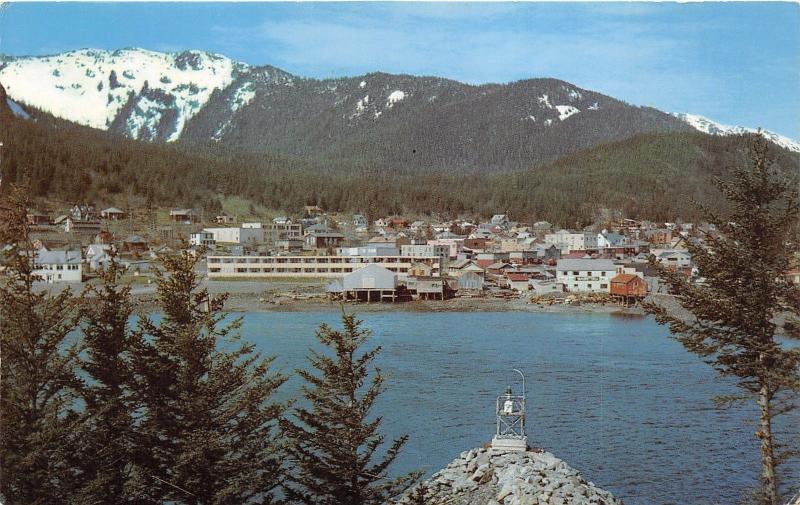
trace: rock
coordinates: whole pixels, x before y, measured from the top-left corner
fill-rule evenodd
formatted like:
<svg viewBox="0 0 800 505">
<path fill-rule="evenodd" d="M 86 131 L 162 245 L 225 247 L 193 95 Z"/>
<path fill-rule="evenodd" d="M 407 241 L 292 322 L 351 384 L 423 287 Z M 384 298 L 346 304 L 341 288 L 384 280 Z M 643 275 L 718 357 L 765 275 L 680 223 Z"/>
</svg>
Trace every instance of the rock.
<svg viewBox="0 0 800 505">
<path fill-rule="evenodd" d="M 583 479 L 578 471 L 548 452 L 495 452 L 490 449 L 479 448 L 463 452 L 445 468 L 435 473 L 424 484 L 428 490 L 427 504 L 434 505 L 445 503 L 449 505 L 590 505 L 595 504 L 622 505 L 622 501 L 616 499 L 608 492 Z M 408 492 L 392 503 L 409 504 L 412 491 Z"/>
</svg>

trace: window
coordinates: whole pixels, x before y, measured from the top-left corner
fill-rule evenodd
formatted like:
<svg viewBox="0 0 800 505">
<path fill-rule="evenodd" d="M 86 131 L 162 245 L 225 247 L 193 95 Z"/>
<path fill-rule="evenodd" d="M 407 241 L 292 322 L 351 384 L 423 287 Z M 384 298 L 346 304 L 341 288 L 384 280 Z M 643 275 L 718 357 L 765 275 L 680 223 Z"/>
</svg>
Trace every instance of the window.
<svg viewBox="0 0 800 505">
<path fill-rule="evenodd" d="M 606 276 L 606 272 L 604 270 L 602 273 L 601 271 L 601 276 L 605 277 Z"/>
<path fill-rule="evenodd" d="M 608 287 L 608 285 L 606 284 L 601 284 L 600 287 L 602 289 L 607 289 Z"/>
<path fill-rule="evenodd" d="M 587 289 L 592 289 L 592 284 L 587 284 Z"/>
<path fill-rule="evenodd" d="M 592 276 L 592 272 L 590 271 L 588 271 L 587 274 L 587 276 Z"/>
<path fill-rule="evenodd" d="M 573 270 L 572 275 L 577 276 L 581 275 L 580 274 L 578 271 L 574 271 Z"/>
</svg>

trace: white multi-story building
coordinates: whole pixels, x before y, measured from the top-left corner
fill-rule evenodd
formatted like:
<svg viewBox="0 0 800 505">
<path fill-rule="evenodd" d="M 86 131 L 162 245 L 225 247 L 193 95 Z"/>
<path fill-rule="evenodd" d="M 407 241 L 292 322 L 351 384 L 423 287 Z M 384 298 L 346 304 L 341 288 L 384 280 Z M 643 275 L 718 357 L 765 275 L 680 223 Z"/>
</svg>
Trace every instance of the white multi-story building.
<svg viewBox="0 0 800 505">
<path fill-rule="evenodd" d="M 366 256 L 370 257 L 379 256 L 400 256 L 400 252 L 398 248 L 393 246 L 380 244 L 376 244 L 372 245 L 351 247 L 340 247 L 336 249 L 336 255 L 342 257 L 349 257 Z"/>
<path fill-rule="evenodd" d="M 205 247 L 212 248 L 215 246 L 216 242 L 213 234 L 207 231 L 202 231 L 190 234 L 190 238 L 189 242 L 191 246 L 200 247 Z"/>
<path fill-rule="evenodd" d="M 446 260 L 450 255 L 450 247 L 445 245 L 433 244 L 427 244 L 401 245 L 400 252 L 401 256 L 416 257 L 427 257 L 438 256 Z"/>
<path fill-rule="evenodd" d="M 622 246 L 628 243 L 627 237 L 623 235 L 615 233 L 608 232 L 607 230 L 603 230 L 602 232 L 597 234 L 597 247 L 601 248 L 605 248 Z"/>
<path fill-rule="evenodd" d="M 572 250 L 580 250 L 593 249 L 598 247 L 597 234 L 586 232 L 571 232 L 567 230 L 559 230 L 559 231 L 545 235 L 545 243 L 553 244 L 563 252 L 567 253 Z"/>
<path fill-rule="evenodd" d="M 219 244 L 232 244 L 239 245 L 264 243 L 264 229 L 260 227 L 243 227 L 233 227 L 207 228 L 202 231 L 211 233 L 215 242 Z"/>
<path fill-rule="evenodd" d="M 617 269 L 612 261 L 607 259 L 559 259 L 556 265 L 556 281 L 564 285 L 566 290 L 572 292 L 610 292 L 610 280 L 617 275 Z"/>
<path fill-rule="evenodd" d="M 297 277 L 318 278 L 337 278 L 371 264 L 378 264 L 402 277 L 406 276 L 413 264 L 422 262 L 432 266 L 432 275 L 438 276 L 440 271 L 440 257 L 373 256 L 352 256 L 348 257 L 330 256 L 209 256 L 207 260 L 209 278 L 236 277 L 265 278 Z"/>
<path fill-rule="evenodd" d="M 33 273 L 39 277 L 39 280 L 49 283 L 60 282 L 81 282 L 82 278 L 82 259 L 80 251 L 49 251 L 45 249 L 41 249 L 36 254 L 34 261 L 34 269 Z"/>
</svg>

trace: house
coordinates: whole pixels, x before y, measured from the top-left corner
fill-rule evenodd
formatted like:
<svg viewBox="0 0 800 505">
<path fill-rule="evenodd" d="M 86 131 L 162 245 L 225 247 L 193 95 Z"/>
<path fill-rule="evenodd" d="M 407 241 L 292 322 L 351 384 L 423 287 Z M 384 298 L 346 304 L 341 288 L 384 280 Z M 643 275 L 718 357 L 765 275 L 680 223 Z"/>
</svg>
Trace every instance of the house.
<svg viewBox="0 0 800 505">
<path fill-rule="evenodd" d="M 123 242 L 122 250 L 133 253 L 142 253 L 146 251 L 148 246 L 147 240 L 137 235 L 132 234 L 127 237 Z"/>
<path fill-rule="evenodd" d="M 416 277 L 433 277 L 433 266 L 426 263 L 418 262 L 414 262 L 408 270 L 408 275 Z"/>
<path fill-rule="evenodd" d="M 482 279 L 484 275 L 484 269 L 479 266 L 472 260 L 466 259 L 462 259 L 449 264 L 448 273 L 451 276 L 459 277 L 468 272 L 477 273 Z"/>
<path fill-rule="evenodd" d="M 484 284 L 484 277 L 473 271 L 466 271 L 459 276 L 457 280 L 456 286 L 458 290 L 477 291 L 482 291 Z"/>
<path fill-rule="evenodd" d="M 235 217 L 229 215 L 225 213 L 223 213 L 216 216 L 215 217 L 214 222 L 218 224 L 227 224 L 235 222 Z"/>
<path fill-rule="evenodd" d="M 647 294 L 647 286 L 642 277 L 632 273 L 621 273 L 611 279 L 610 290 L 610 294 L 616 299 L 628 304 L 644 298 Z"/>
<path fill-rule="evenodd" d="M 70 211 L 70 215 L 77 220 L 92 220 L 97 218 L 96 214 L 95 209 L 93 205 L 83 204 L 75 204 Z"/>
<path fill-rule="evenodd" d="M 607 259 L 559 259 L 556 266 L 556 281 L 565 285 L 566 291 L 575 292 L 609 292 L 610 281 L 617 273 L 614 263 Z"/>
<path fill-rule="evenodd" d="M 660 246 L 669 245 L 673 237 L 671 230 L 664 228 L 659 229 L 653 229 L 645 231 L 644 236 L 648 242 L 654 245 Z"/>
<path fill-rule="evenodd" d="M 170 211 L 170 221 L 183 224 L 189 224 L 194 223 L 199 221 L 199 217 L 196 211 L 192 209 L 174 209 Z"/>
<path fill-rule="evenodd" d="M 690 268 L 692 265 L 692 256 L 688 251 L 679 249 L 654 249 L 651 251 L 655 256 L 657 261 L 661 264 L 673 269 L 681 269 Z"/>
<path fill-rule="evenodd" d="M 85 256 L 86 262 L 90 270 L 94 271 L 100 268 L 105 268 L 111 263 L 111 256 L 114 251 L 114 246 L 109 244 L 99 244 L 95 243 L 88 246 L 85 252 Z"/>
<path fill-rule="evenodd" d="M 355 229 L 360 232 L 362 231 L 366 231 L 368 227 L 368 221 L 366 217 L 361 214 L 354 214 L 352 218 L 352 222 Z"/>
<path fill-rule="evenodd" d="M 189 245 L 195 247 L 201 247 L 214 248 L 216 244 L 216 241 L 213 234 L 207 231 L 202 231 L 190 234 Z"/>
<path fill-rule="evenodd" d="M 206 228 L 201 231 L 211 234 L 216 244 L 253 245 L 263 243 L 265 234 L 263 229 L 259 227 L 232 227 Z"/>
<path fill-rule="evenodd" d="M 94 237 L 101 232 L 101 224 L 99 220 L 93 219 L 81 220 L 68 215 L 62 222 L 64 231 L 68 233 L 85 236 Z"/>
<path fill-rule="evenodd" d="M 343 295 L 345 300 L 353 299 L 354 300 L 370 302 L 375 301 L 395 301 L 397 297 L 397 274 L 380 265 L 374 264 L 370 264 L 344 276 L 342 280 Z"/>
<path fill-rule="evenodd" d="M 60 282 L 80 282 L 82 279 L 82 263 L 81 252 L 69 250 L 65 251 L 49 251 L 45 249 L 40 249 L 36 254 L 34 261 L 34 269 L 33 273 L 38 276 L 39 280 L 49 283 Z"/>
<path fill-rule="evenodd" d="M 545 243 L 554 245 L 564 253 L 574 250 L 581 250 L 597 248 L 597 241 L 598 235 L 587 232 L 571 232 L 567 230 L 560 230 L 554 233 L 545 234 Z"/>
<path fill-rule="evenodd" d="M 488 240 L 485 238 L 468 238 L 463 241 L 463 247 L 470 250 L 477 251 L 482 251 L 486 250 Z"/>
<path fill-rule="evenodd" d="M 409 276 L 406 281 L 408 290 L 420 300 L 444 300 L 450 292 L 446 279 L 438 276 L 430 276 L 420 275 L 418 276 Z"/>
<path fill-rule="evenodd" d="M 561 250 L 552 244 L 535 244 L 534 248 L 537 258 L 545 262 L 550 261 L 556 261 L 561 258 Z"/>
<path fill-rule="evenodd" d="M 376 245 L 380 244 L 398 248 L 400 248 L 404 245 L 409 245 L 411 242 L 409 238 L 396 235 L 389 235 L 385 236 L 378 236 L 370 238 L 367 243 L 370 245 Z"/>
<path fill-rule="evenodd" d="M 564 291 L 564 286 L 563 284 L 551 279 L 531 279 L 530 281 L 531 290 L 537 295 L 542 295 L 556 293 L 560 293 Z"/>
<path fill-rule="evenodd" d="M 274 242 L 276 248 L 285 251 L 298 251 L 302 250 L 304 243 L 301 238 L 284 238 L 278 240 Z"/>
<path fill-rule="evenodd" d="M 100 215 L 102 219 L 117 221 L 125 218 L 125 212 L 115 207 L 111 207 L 101 210 Z"/>
<path fill-rule="evenodd" d="M 308 218 L 314 218 L 322 214 L 323 210 L 319 206 L 315 205 L 304 206 L 304 216 Z"/>
<path fill-rule="evenodd" d="M 597 235 L 597 243 L 596 247 L 601 248 L 617 247 L 623 245 L 627 243 L 627 238 L 623 235 L 615 233 L 609 232 L 605 229 Z"/>
<path fill-rule="evenodd" d="M 402 256 L 419 257 L 426 257 L 437 256 L 441 257 L 443 261 L 449 257 L 450 251 L 450 247 L 445 245 L 423 244 L 416 244 L 412 245 L 401 245 L 400 249 Z"/>
<path fill-rule="evenodd" d="M 339 247 L 345 238 L 343 234 L 332 232 L 321 232 L 323 233 L 307 234 L 305 237 L 305 249 L 326 249 Z"/>
<path fill-rule="evenodd" d="M 496 226 L 505 227 L 509 225 L 510 221 L 506 214 L 497 214 L 492 216 L 490 222 L 492 226 Z"/>
<path fill-rule="evenodd" d="M 509 288 L 516 291 L 524 292 L 529 291 L 531 287 L 528 275 L 526 273 L 510 272 L 506 272 L 506 278 L 508 281 Z"/>
<path fill-rule="evenodd" d="M 427 226 L 426 222 L 421 220 L 417 220 L 417 221 L 412 222 L 409 228 L 414 233 L 418 233 L 424 231 Z"/>
<path fill-rule="evenodd" d="M 285 216 L 279 216 L 274 218 L 273 217 L 272 222 L 275 224 L 282 225 L 291 224 L 292 222 L 290 219 Z"/>
<path fill-rule="evenodd" d="M 495 275 L 504 275 L 506 271 L 512 268 L 511 264 L 504 262 L 496 262 L 491 264 L 486 267 L 486 272 Z"/>
</svg>

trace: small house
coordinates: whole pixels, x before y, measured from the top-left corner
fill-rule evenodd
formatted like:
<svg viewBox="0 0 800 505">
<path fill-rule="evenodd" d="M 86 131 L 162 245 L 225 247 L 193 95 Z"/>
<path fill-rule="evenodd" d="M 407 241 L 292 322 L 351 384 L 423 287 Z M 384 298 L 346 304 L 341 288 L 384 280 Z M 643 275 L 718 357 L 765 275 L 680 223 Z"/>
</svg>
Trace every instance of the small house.
<svg viewBox="0 0 800 505">
<path fill-rule="evenodd" d="M 140 236 L 136 235 L 129 235 L 123 242 L 123 251 L 134 253 L 142 253 L 148 250 L 148 244 L 147 240 Z"/>
<path fill-rule="evenodd" d="M 197 213 L 194 209 L 174 209 L 170 211 L 170 221 L 183 224 L 188 224 L 195 223 L 199 221 L 199 217 Z"/>
<path fill-rule="evenodd" d="M 643 299 L 647 294 L 647 285 L 641 277 L 635 274 L 627 273 L 621 273 L 610 280 L 610 294 L 616 299 L 627 304 L 634 303 L 638 300 Z"/>
<path fill-rule="evenodd" d="M 467 271 L 458 277 L 456 285 L 458 290 L 471 291 L 481 291 L 484 286 L 484 277 L 473 271 Z"/>
<path fill-rule="evenodd" d="M 100 213 L 101 219 L 111 220 L 115 221 L 120 220 L 125 218 L 125 212 L 115 207 L 108 207 L 110 208 L 102 209 Z"/>
</svg>

